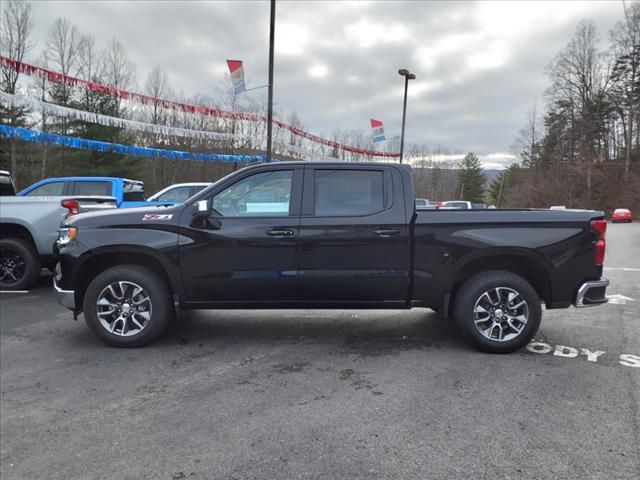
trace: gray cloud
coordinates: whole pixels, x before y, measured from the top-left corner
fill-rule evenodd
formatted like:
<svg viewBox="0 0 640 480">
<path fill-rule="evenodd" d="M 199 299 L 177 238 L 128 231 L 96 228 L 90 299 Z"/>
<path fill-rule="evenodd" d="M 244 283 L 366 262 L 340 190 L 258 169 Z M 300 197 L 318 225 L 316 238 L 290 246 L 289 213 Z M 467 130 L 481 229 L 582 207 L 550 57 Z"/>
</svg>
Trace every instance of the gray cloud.
<svg viewBox="0 0 640 480">
<path fill-rule="evenodd" d="M 280 114 L 296 111 L 309 131 L 328 135 L 333 129 L 367 129 L 370 116 L 384 121 L 388 138 L 400 133 L 403 82 L 396 72 L 399 67 L 409 67 L 419 78 L 410 84 L 406 140 L 460 152 L 475 151 L 488 162 L 497 162 L 495 154 L 507 151 L 535 98 L 540 104 L 547 83 L 543 68 L 571 37 L 577 22 L 584 17 L 594 19 L 604 41 L 610 27 L 623 16 L 619 2 L 505 2 L 481 3 L 413 1 L 409 2 L 363 2 L 279 1 L 277 6 L 275 82 L 275 100 Z M 114 36 L 122 42 L 138 69 L 138 84 L 142 86 L 145 76 L 156 63 L 167 71 L 173 90 L 188 96 L 199 93 L 212 95 L 226 76 L 226 58 L 244 59 L 247 82 L 254 86 L 266 84 L 267 72 L 269 3 L 265 1 L 246 2 L 148 1 L 130 2 L 94 1 L 49 1 L 34 3 L 35 35 L 39 41 L 33 56 L 43 47 L 47 31 L 55 17 L 68 16 L 83 33 L 92 33 L 101 46 Z"/>
</svg>

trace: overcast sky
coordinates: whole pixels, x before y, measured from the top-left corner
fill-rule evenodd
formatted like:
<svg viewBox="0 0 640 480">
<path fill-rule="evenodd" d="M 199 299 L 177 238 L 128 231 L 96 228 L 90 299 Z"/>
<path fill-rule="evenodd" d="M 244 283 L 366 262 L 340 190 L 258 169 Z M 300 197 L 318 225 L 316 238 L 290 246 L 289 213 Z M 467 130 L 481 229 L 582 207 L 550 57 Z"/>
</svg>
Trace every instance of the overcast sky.
<svg viewBox="0 0 640 480">
<path fill-rule="evenodd" d="M 278 110 L 285 115 L 295 109 L 308 132 L 329 135 L 334 128 L 367 130 L 369 117 L 384 121 L 387 138 L 400 134 L 404 80 L 397 74 L 398 68 L 407 68 L 418 76 L 409 87 L 406 140 L 457 152 L 475 151 L 490 165 L 504 157 L 534 100 L 542 101 L 547 82 L 543 70 L 556 53 L 570 40 L 578 21 L 586 17 L 595 21 L 605 47 L 609 29 L 624 15 L 620 1 L 455 2 L 413 1 L 326 2 L 277 1 L 274 97 Z M 97 45 L 104 45 L 113 35 L 119 39 L 138 68 L 138 85 L 142 85 L 149 70 L 159 64 L 168 74 L 173 89 L 187 96 L 198 93 L 211 94 L 227 74 L 225 59 L 243 59 L 248 87 L 267 84 L 268 65 L 269 1 L 44 1 L 33 1 L 35 36 L 39 43 L 31 56 L 42 50 L 47 32 L 56 16 L 67 16 L 82 32 L 94 34 Z M 260 90 L 246 95 L 264 95 Z"/>
</svg>

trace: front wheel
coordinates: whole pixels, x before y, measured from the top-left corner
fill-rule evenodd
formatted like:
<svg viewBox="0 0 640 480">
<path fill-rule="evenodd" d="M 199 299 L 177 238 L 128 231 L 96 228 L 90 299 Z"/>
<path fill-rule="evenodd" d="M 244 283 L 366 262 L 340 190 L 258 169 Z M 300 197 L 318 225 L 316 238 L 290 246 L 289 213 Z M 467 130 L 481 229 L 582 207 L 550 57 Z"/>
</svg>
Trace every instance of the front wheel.
<svg viewBox="0 0 640 480">
<path fill-rule="evenodd" d="M 118 347 L 139 347 L 151 343 L 163 333 L 175 313 L 171 301 L 171 293 L 166 283 L 158 274 L 146 268 L 134 265 L 122 265 L 105 270 L 93 279 L 86 291 L 83 304 L 83 310 L 87 325 L 107 344 Z"/>
<path fill-rule="evenodd" d="M 541 309 L 540 300 L 534 288 L 522 277 L 506 271 L 490 271 L 473 276 L 462 285 L 457 293 L 454 308 L 455 318 L 461 329 L 479 349 L 493 353 L 507 353 L 520 349 L 530 341 L 538 330 L 541 319 Z"/>
</svg>

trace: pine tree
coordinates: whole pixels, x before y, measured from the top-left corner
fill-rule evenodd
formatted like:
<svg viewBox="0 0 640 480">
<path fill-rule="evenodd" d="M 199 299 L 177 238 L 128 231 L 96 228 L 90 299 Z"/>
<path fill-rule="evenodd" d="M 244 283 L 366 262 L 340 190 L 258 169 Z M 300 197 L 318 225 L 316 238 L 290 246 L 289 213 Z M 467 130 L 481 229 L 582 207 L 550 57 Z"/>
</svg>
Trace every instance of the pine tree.
<svg viewBox="0 0 640 480">
<path fill-rule="evenodd" d="M 488 197 L 497 208 L 503 207 L 505 194 L 511 185 L 513 174 L 516 171 L 520 168 L 518 164 L 512 164 L 509 168 L 502 171 L 490 184 L 488 190 Z"/>
<path fill-rule="evenodd" d="M 482 203 L 484 200 L 484 186 L 486 179 L 478 156 L 473 153 L 468 153 L 458 165 L 459 170 L 459 190 L 461 199 L 475 203 Z"/>
</svg>

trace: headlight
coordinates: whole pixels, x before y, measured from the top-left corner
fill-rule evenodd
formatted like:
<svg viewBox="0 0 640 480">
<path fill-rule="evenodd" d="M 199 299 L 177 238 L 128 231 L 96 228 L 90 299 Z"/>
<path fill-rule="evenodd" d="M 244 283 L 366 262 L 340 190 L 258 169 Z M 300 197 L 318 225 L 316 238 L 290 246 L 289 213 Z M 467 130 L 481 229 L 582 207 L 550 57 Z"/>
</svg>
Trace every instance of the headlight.
<svg viewBox="0 0 640 480">
<path fill-rule="evenodd" d="M 59 233 L 57 242 L 60 247 L 72 241 L 77 235 L 77 227 L 65 227 L 58 230 Z"/>
</svg>

